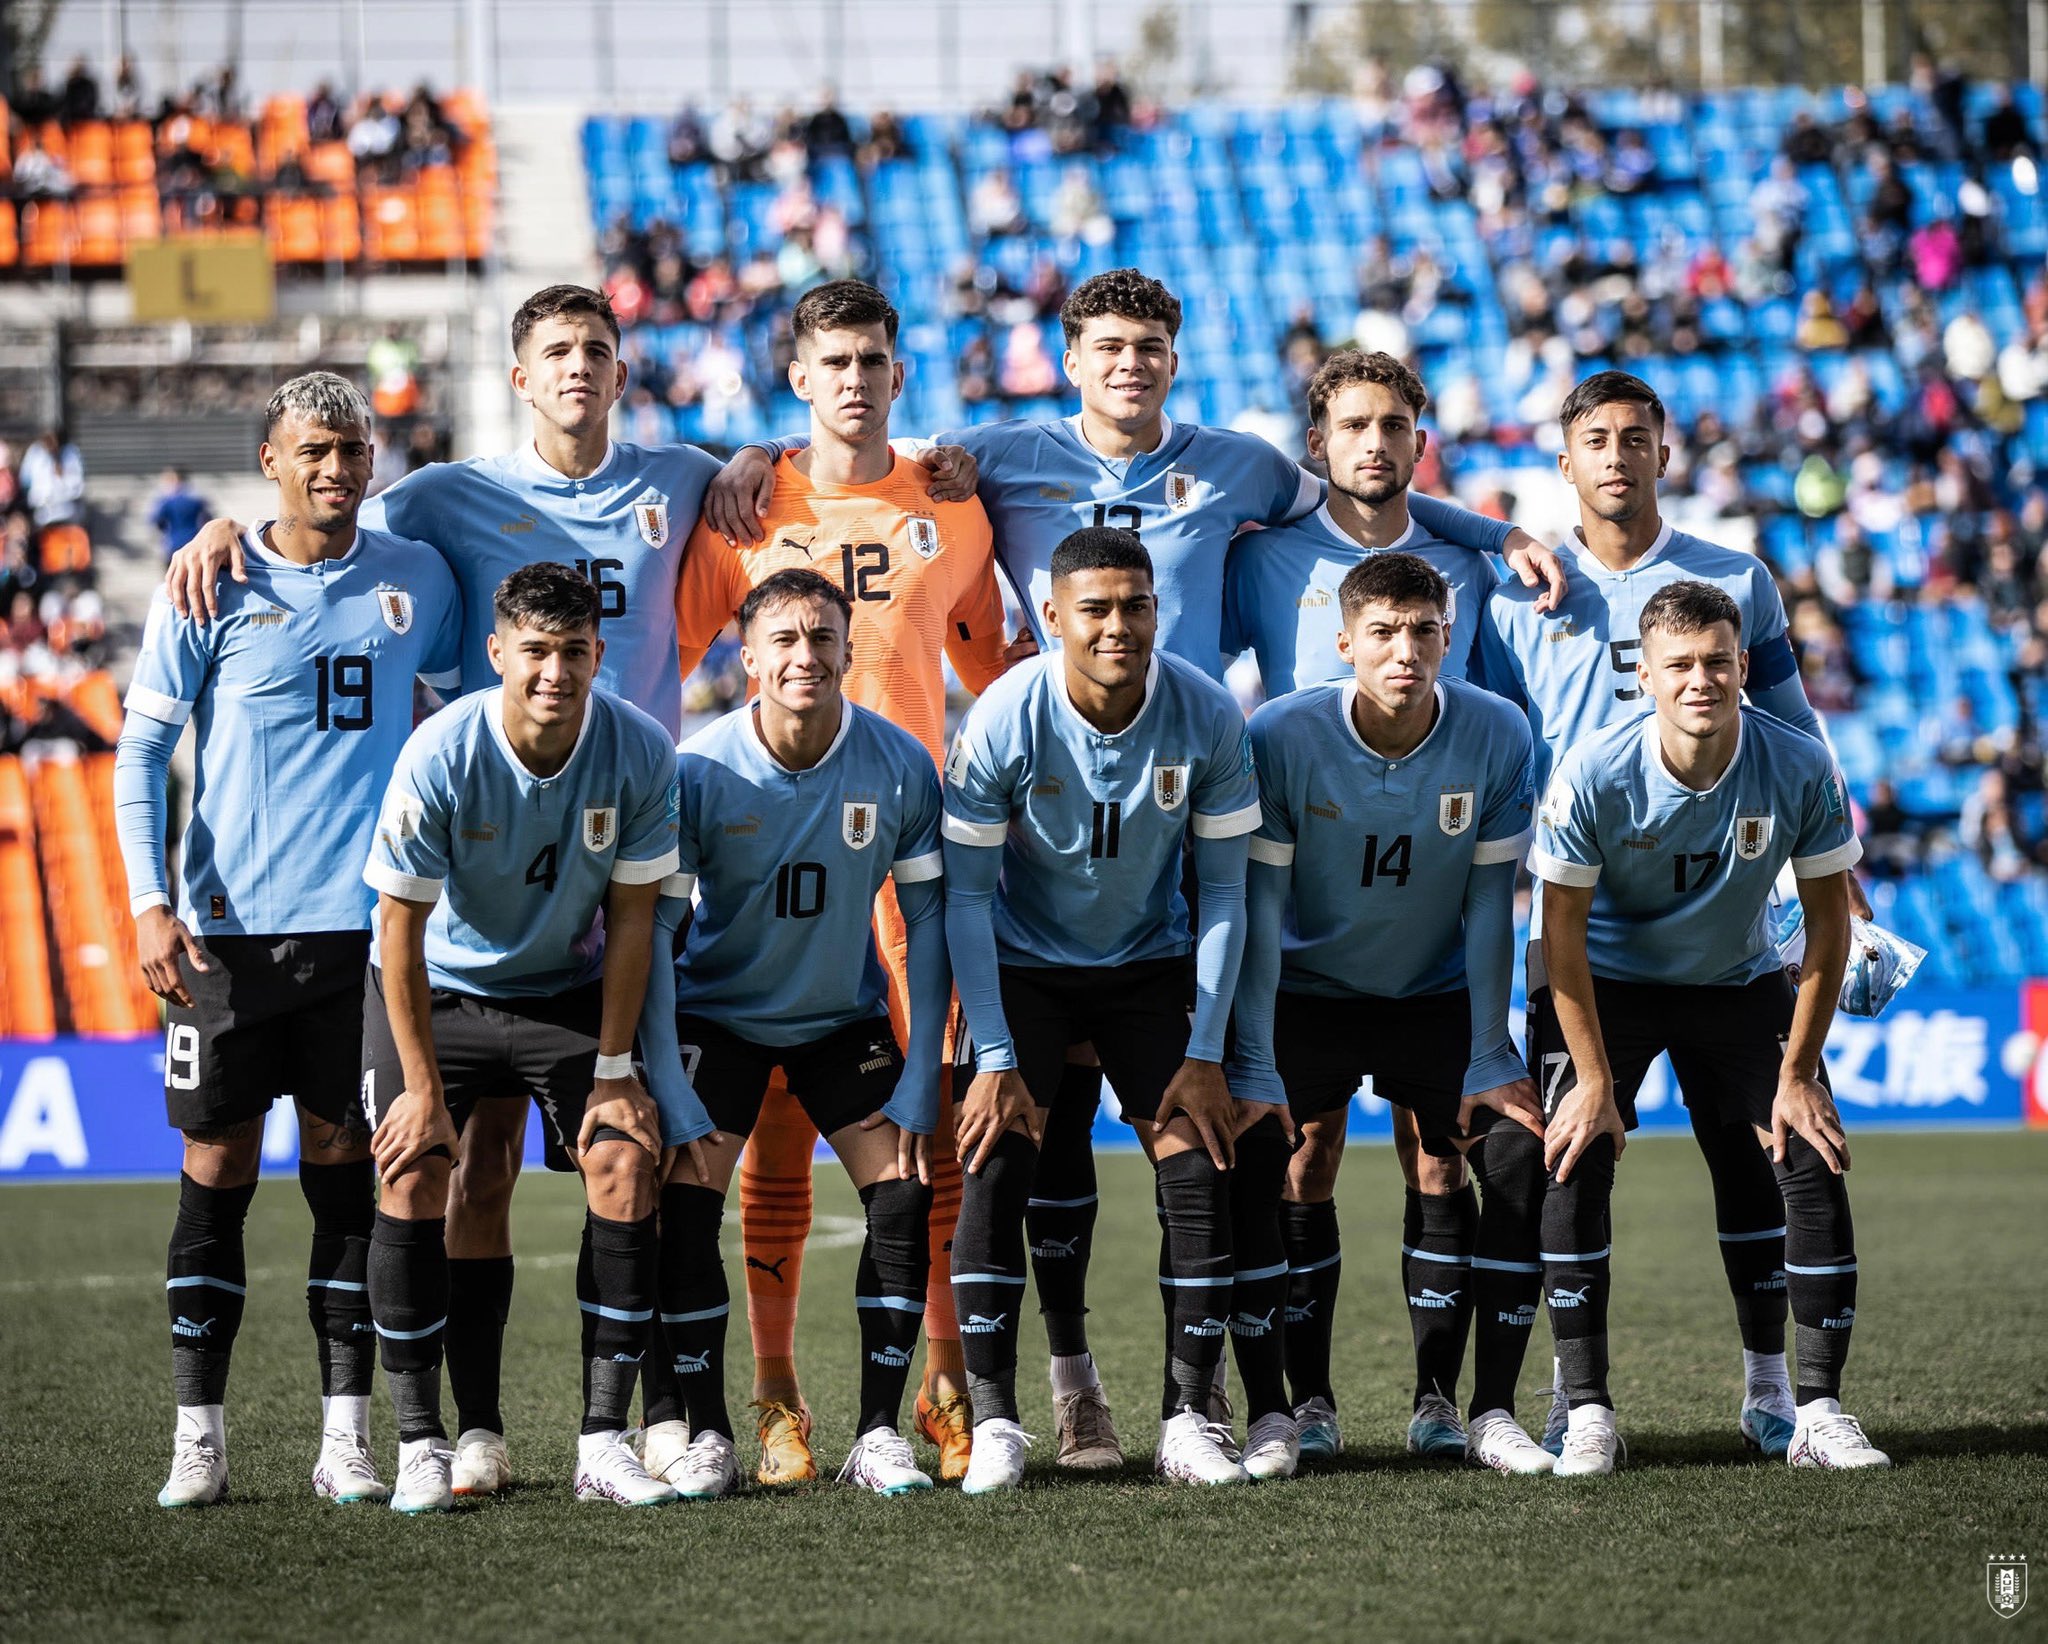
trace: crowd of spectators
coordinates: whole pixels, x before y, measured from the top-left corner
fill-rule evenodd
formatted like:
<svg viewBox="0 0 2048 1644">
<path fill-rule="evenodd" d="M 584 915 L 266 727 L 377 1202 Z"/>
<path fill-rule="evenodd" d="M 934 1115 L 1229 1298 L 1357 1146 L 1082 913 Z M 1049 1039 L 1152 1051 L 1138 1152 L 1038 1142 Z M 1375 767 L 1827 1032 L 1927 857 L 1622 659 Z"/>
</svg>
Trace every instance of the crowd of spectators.
<svg viewBox="0 0 2048 1644">
<path fill-rule="evenodd" d="M 118 728 L 79 699 L 78 686 L 101 672 L 107 641 L 106 613 L 95 579 L 85 527 L 84 470 L 79 454 L 61 429 L 50 429 L 20 450 L 0 439 L 0 625 L 0 752 L 13 752 L 31 739 L 63 737 L 92 750 L 105 750 Z"/>
</svg>

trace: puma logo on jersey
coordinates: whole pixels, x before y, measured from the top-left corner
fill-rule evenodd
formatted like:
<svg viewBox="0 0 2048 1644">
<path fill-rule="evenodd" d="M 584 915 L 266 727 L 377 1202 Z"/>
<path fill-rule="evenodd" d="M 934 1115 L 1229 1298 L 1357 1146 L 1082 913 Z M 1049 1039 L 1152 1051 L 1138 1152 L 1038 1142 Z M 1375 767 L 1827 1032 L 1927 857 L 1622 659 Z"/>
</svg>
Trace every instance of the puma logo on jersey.
<svg viewBox="0 0 2048 1644">
<path fill-rule="evenodd" d="M 495 842 L 497 835 L 497 828 L 495 824 L 484 823 L 472 828 L 466 827 L 459 830 L 459 837 L 467 841 L 482 842 Z"/>
<path fill-rule="evenodd" d="M 1033 787 L 1032 794 L 1036 797 L 1058 797 L 1064 792 L 1064 784 L 1060 778 L 1053 776 Z"/>
<path fill-rule="evenodd" d="M 1063 502 L 1073 501 L 1073 488 L 1065 483 L 1039 486 L 1039 495 L 1043 500 Z"/>
<path fill-rule="evenodd" d="M 1306 807 L 1308 813 L 1331 821 L 1341 821 L 1343 816 L 1342 804 L 1333 802 L 1326 805 L 1310 802 Z"/>
<path fill-rule="evenodd" d="M 750 1255 L 745 1260 L 746 1267 L 766 1273 L 777 1283 L 785 1282 L 781 1269 L 789 1258 L 786 1255 L 770 1264 Z"/>
<path fill-rule="evenodd" d="M 284 608 L 271 604 L 267 604 L 261 608 L 250 611 L 245 620 L 252 626 L 266 627 L 281 625 L 287 621 L 290 613 Z"/>
<path fill-rule="evenodd" d="M 1553 629 L 1544 635 L 1544 643 L 1556 643 L 1577 637 L 1578 631 L 1568 619 L 1561 628 Z"/>
<path fill-rule="evenodd" d="M 1652 835 L 1645 835 L 1635 838 L 1621 840 L 1623 848 L 1646 851 L 1654 851 L 1659 846 L 1659 837 Z"/>
<path fill-rule="evenodd" d="M 497 528 L 501 534 L 512 535 L 530 534 L 537 529 L 537 519 L 531 513 L 522 513 L 513 519 L 499 524 Z"/>
<path fill-rule="evenodd" d="M 1329 607 L 1333 602 L 1332 595 L 1326 590 L 1316 589 L 1296 599 L 1297 609 L 1320 609 Z"/>
<path fill-rule="evenodd" d="M 758 816 L 749 813 L 742 821 L 724 824 L 723 831 L 726 836 L 736 836 L 757 835 L 760 831 L 762 824 Z"/>
</svg>

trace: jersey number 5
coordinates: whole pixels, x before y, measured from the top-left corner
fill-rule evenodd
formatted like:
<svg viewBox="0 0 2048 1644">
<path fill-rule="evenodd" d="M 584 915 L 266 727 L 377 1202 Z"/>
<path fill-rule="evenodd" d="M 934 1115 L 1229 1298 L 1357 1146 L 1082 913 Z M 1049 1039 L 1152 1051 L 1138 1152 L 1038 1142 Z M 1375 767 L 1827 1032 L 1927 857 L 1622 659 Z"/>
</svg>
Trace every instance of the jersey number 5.
<svg viewBox="0 0 2048 1644">
<path fill-rule="evenodd" d="M 1641 650 L 1641 638 L 1609 641 L 1610 658 L 1614 670 L 1625 677 L 1626 685 L 1616 685 L 1614 693 L 1617 700 L 1632 701 L 1640 699 L 1643 693 L 1636 681 L 1636 654 Z"/>
</svg>

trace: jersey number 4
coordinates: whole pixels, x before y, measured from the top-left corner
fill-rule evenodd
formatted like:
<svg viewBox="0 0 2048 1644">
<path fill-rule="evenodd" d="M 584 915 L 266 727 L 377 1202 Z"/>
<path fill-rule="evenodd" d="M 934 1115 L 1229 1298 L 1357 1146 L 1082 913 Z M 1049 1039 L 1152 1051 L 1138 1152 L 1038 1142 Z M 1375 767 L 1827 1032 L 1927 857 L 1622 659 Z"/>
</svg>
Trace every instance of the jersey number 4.
<svg viewBox="0 0 2048 1644">
<path fill-rule="evenodd" d="M 316 681 L 316 730 L 360 731 L 370 728 L 373 719 L 372 680 L 373 673 L 371 657 L 358 655 L 342 655 L 331 658 L 320 656 L 313 659 Z"/>
</svg>

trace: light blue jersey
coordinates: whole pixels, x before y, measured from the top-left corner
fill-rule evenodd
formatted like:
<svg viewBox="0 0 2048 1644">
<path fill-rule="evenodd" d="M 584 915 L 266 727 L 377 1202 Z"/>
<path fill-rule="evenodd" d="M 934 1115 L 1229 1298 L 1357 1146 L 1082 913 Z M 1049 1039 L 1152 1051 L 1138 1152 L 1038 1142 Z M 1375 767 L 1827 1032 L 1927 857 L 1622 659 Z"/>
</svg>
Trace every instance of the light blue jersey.
<svg viewBox="0 0 2048 1644">
<path fill-rule="evenodd" d="M 1505 700 L 1458 680 L 1443 680 L 1437 688 L 1439 717 L 1423 743 L 1399 760 L 1384 760 L 1361 739 L 1351 714 L 1356 683 L 1316 685 L 1265 704 L 1250 722 L 1263 816 L 1251 845 L 1252 862 L 1292 867 L 1293 891 L 1283 926 L 1279 986 L 1288 991 L 1335 997 L 1358 994 L 1395 998 L 1450 991 L 1466 984 L 1463 905 L 1473 867 L 1518 861 L 1529 844 L 1533 793 L 1531 734 L 1523 713 Z"/>
<path fill-rule="evenodd" d="M 1098 731 L 1072 706 L 1057 655 L 1035 658 L 1009 671 L 975 702 L 956 737 L 946 771 L 944 835 L 963 846 L 1003 847 L 994 921 L 998 957 L 1005 965 L 1095 967 L 1186 954 L 1192 943 L 1182 886 L 1182 848 L 1187 838 L 1234 838 L 1251 833 L 1260 820 L 1251 746 L 1241 711 L 1226 691 L 1180 657 L 1154 653 L 1143 706 L 1129 727 L 1112 736 Z"/>
<path fill-rule="evenodd" d="M 664 883 L 663 896 L 688 896 L 693 879 L 699 901 L 676 970 L 676 1009 L 710 1017 L 739 1037 L 772 1047 L 807 1044 L 855 1021 L 887 1014 L 887 982 L 876 952 L 871 925 L 876 897 L 892 873 L 900 887 L 940 879 L 940 787 L 930 756 L 916 739 L 875 714 L 847 702 L 839 734 L 820 763 L 802 771 L 786 770 L 763 746 L 751 706 L 728 714 L 684 743 L 676 757 L 681 787 L 678 876 Z"/>
<path fill-rule="evenodd" d="M 1537 782 L 1540 789 L 1569 748 L 1604 727 L 1639 714 L 1645 700 L 1634 671 L 1641 652 L 1640 614 L 1653 595 L 1677 581 L 1698 580 L 1719 587 L 1734 599 L 1743 616 L 1742 643 L 1751 657 L 1746 691 L 1752 701 L 1817 739 L 1823 734 L 1800 685 L 1781 598 L 1767 567 L 1757 558 L 1673 530 L 1667 521 L 1647 553 L 1627 572 L 1611 572 L 1573 535 L 1558 549 L 1567 566 L 1568 585 L 1559 608 L 1539 615 L 1534 604 L 1540 593 L 1510 578 L 1491 589 L 1480 628 L 1474 680 L 1527 706 L 1537 741 Z"/>
<path fill-rule="evenodd" d="M 1424 528 L 1413 512 L 1418 499 L 1411 495 L 1409 529 L 1385 549 L 1366 549 L 1340 529 L 1326 504 L 1293 524 L 1241 535 L 1229 547 L 1224 583 L 1222 649 L 1226 657 L 1253 650 L 1267 697 L 1351 675 L 1335 646 L 1344 625 L 1337 591 L 1347 572 L 1378 552 L 1408 552 L 1429 562 L 1450 584 L 1451 606 L 1442 678 L 1465 679 L 1488 592 L 1499 577 L 1486 553 L 1444 540 Z"/>
<path fill-rule="evenodd" d="M 673 746 L 652 718 L 603 690 L 591 691 L 579 739 L 561 772 L 539 779 L 522 764 L 504 735 L 501 689 L 466 696 L 420 724 L 398 756 L 362 878 L 375 890 L 411 901 L 436 903 L 424 938 L 431 985 L 485 998 L 558 995 L 597 976 L 603 951 L 602 905 L 609 883 L 655 883 L 676 870 L 678 805 Z"/>
<path fill-rule="evenodd" d="M 1701 793 L 1680 784 L 1664 764 L 1654 712 L 1611 727 L 1572 747 L 1550 782 L 1539 813 L 1531 870 L 1548 883 L 1596 887 L 1588 921 L 1588 953 L 1593 974 L 1616 980 L 1689 985 L 1744 985 L 1782 966 L 1770 936 L 1765 912 L 1773 881 L 1788 859 L 1798 878 L 1819 878 L 1850 868 L 1860 857 L 1840 779 L 1825 746 L 1770 715 L 1744 707 L 1735 757 L 1714 787 Z"/>
<path fill-rule="evenodd" d="M 130 688 L 117 787 L 123 852 L 134 910 L 169 901 L 163 861 L 164 767 L 188 718 L 196 728 L 196 779 L 177 899 L 178 916 L 199 936 L 365 930 L 374 901 L 359 879 L 388 774 L 412 730 L 415 675 L 451 686 L 459 658 L 464 604 L 447 566 L 431 548 L 361 528 L 347 555 L 300 566 L 264 546 L 259 523 L 245 540 L 247 581 L 222 583 L 217 618 L 204 624 L 176 614 L 160 586 L 153 599 Z"/>
<path fill-rule="evenodd" d="M 520 567 L 542 561 L 566 562 L 599 586 L 605 647 L 597 684 L 656 718 L 674 742 L 681 729 L 681 690 L 674 605 L 682 551 L 719 462 L 696 447 L 612 444 L 600 468 L 584 480 L 570 479 L 543 461 L 529 441 L 510 454 L 426 466 L 366 503 L 364 521 L 439 547 L 459 579 L 469 617 L 462 658 L 462 690 L 491 688 L 497 680 L 485 646 L 493 626 L 492 597 L 502 579 Z"/>
</svg>

